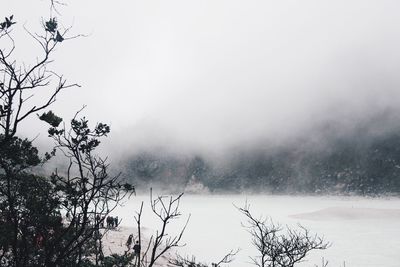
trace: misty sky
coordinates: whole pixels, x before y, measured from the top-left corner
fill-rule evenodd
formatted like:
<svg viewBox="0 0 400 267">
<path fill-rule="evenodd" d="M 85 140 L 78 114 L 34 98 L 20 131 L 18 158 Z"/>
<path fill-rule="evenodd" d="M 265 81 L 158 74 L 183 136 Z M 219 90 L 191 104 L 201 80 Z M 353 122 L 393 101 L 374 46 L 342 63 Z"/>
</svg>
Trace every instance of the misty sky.
<svg viewBox="0 0 400 267">
<path fill-rule="evenodd" d="M 86 103 L 85 115 L 92 121 L 101 121 L 111 124 L 113 130 L 110 140 L 115 149 L 133 150 L 138 147 L 163 144 L 179 148 L 187 146 L 197 149 L 217 149 L 263 139 L 282 139 L 304 133 L 326 121 L 338 121 L 345 125 L 352 125 L 378 112 L 400 107 L 400 21 L 398 1 L 320 1 L 239 1 L 235 0 L 169 1 L 68 1 L 68 6 L 61 8 L 63 25 L 73 24 L 73 34 L 82 33 L 89 36 L 63 43 L 56 52 L 54 67 L 72 81 L 83 86 L 63 92 L 52 109 L 67 120 Z M 41 17 L 48 17 L 48 6 L 46 0 L 2 1 L 2 16 L 14 14 L 18 27 L 15 31 L 22 41 L 17 48 L 21 58 L 34 60 L 38 50 L 33 41 L 23 37 L 22 24 L 31 29 L 36 29 Z M 41 138 L 47 136 L 36 119 L 23 130 L 31 136 L 41 133 Z"/>
</svg>

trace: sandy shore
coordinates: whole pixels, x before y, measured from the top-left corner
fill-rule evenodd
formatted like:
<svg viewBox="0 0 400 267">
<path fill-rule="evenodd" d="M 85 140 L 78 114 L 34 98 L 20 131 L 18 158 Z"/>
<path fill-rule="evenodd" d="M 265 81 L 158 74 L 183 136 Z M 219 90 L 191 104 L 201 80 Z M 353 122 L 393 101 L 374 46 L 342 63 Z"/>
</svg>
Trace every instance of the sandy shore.
<svg viewBox="0 0 400 267">
<path fill-rule="evenodd" d="M 126 242 L 130 234 L 136 235 L 137 233 L 137 229 L 129 227 L 116 227 L 118 228 L 108 230 L 103 239 L 104 251 L 105 255 L 110 255 L 114 253 L 120 254 L 125 253 L 123 252 L 127 250 Z"/>
<path fill-rule="evenodd" d="M 135 239 L 137 236 L 137 228 L 133 227 L 128 227 L 122 226 L 114 229 L 110 229 L 105 235 L 103 239 L 104 253 L 107 256 L 113 254 L 113 253 L 122 254 L 127 250 L 126 242 L 130 234 L 134 234 L 133 235 Z M 169 264 L 168 263 L 168 259 L 172 257 L 176 254 L 172 248 L 168 254 L 168 252 L 157 262 L 156 266 L 174 266 Z M 144 228 L 142 231 L 142 247 L 147 247 L 148 241 L 152 233 L 149 229 Z"/>
</svg>

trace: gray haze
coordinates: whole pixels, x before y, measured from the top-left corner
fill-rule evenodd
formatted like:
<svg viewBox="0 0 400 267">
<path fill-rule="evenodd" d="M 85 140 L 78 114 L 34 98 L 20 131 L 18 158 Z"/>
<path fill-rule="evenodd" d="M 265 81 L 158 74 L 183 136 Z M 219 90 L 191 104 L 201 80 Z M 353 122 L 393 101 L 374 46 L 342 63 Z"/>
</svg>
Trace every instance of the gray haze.
<svg viewBox="0 0 400 267">
<path fill-rule="evenodd" d="M 68 119 L 84 104 L 88 105 L 84 113 L 92 122 L 101 121 L 112 124 L 112 133 L 107 146 L 110 152 L 126 153 L 147 147 L 167 146 L 176 150 L 188 149 L 210 151 L 216 151 L 243 144 L 255 143 L 259 141 L 279 142 L 301 135 L 311 136 L 327 122 L 335 122 L 341 132 L 384 112 L 398 112 L 400 101 L 400 21 L 398 1 L 319 1 L 239 1 L 235 0 L 173 1 L 68 1 L 68 6 L 61 9 L 64 25 L 73 24 L 73 33 L 83 33 L 89 36 L 62 44 L 56 53 L 54 66 L 72 82 L 77 82 L 83 86 L 63 92 L 52 109 Z M 18 23 L 20 33 L 23 22 L 29 29 L 35 29 L 40 16 L 47 17 L 47 0 L 2 1 L 3 17 L 11 11 Z M 26 125 L 25 132 L 32 137 L 42 133 L 38 141 L 44 143 L 46 133 L 36 120 Z M 34 59 L 36 47 L 27 41 L 17 48 L 22 57 Z"/>
</svg>

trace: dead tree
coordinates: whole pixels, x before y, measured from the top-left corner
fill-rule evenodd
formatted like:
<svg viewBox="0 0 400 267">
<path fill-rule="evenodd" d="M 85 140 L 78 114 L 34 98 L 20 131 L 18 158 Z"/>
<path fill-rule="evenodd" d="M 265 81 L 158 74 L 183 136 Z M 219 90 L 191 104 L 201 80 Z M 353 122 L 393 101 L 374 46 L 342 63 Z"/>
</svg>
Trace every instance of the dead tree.
<svg viewBox="0 0 400 267">
<path fill-rule="evenodd" d="M 42 49 L 42 54 L 37 57 L 36 61 L 31 64 L 24 62 L 18 62 L 14 57 L 14 53 L 16 45 L 12 36 L 13 21 L 14 17 L 10 16 L 2 23 L 0 23 L 0 41 L 6 41 L 4 47 L 0 47 L 0 126 L 3 131 L 4 138 L 2 140 L 3 143 L 16 134 L 20 123 L 27 118 L 48 107 L 56 101 L 56 96 L 64 89 L 79 85 L 75 84 L 67 84 L 66 79 L 52 70 L 50 65 L 53 61 L 51 57 L 56 48 L 63 42 L 69 39 L 78 37 L 74 36 L 68 37 L 69 28 L 61 28 L 56 17 L 50 17 L 48 21 L 44 21 L 42 26 L 43 28 L 43 33 L 32 33 L 26 29 L 26 31 L 37 43 Z M 46 97 L 42 97 L 40 102 L 33 102 L 35 92 L 42 88 L 53 88 Z"/>
<path fill-rule="evenodd" d="M 269 218 L 257 218 L 250 213 L 249 206 L 247 204 L 242 208 L 237 208 L 247 218 L 247 223 L 243 225 L 251 235 L 252 243 L 258 251 L 259 255 L 255 257 L 250 257 L 252 261 L 256 266 L 263 267 L 292 267 L 296 264 L 302 262 L 309 252 L 313 250 L 327 249 L 330 244 L 324 240 L 324 238 L 317 235 L 312 235 L 308 229 L 298 224 L 298 229 L 294 229 L 288 226 L 284 227 L 278 224 L 276 224 Z"/>
<path fill-rule="evenodd" d="M 180 218 L 182 214 L 179 209 L 181 197 L 183 196 L 183 193 L 175 197 L 171 196 L 158 196 L 153 199 L 152 189 L 150 192 L 150 203 L 152 212 L 159 220 L 161 224 L 160 226 L 150 238 L 147 244 L 144 247 L 141 231 L 141 219 L 143 208 L 143 202 L 141 205 L 140 211 L 136 213 L 135 219 L 137 224 L 139 243 L 141 247 L 145 249 L 135 266 L 147 267 L 151 267 L 164 255 L 173 248 L 184 246 L 184 244 L 181 244 L 181 240 L 190 219 L 190 214 L 188 217 L 184 225 L 178 234 L 172 236 L 168 233 L 167 226 L 174 220 Z"/>
<path fill-rule="evenodd" d="M 236 249 L 238 250 L 230 250 L 227 254 L 223 256 L 223 258 L 216 263 L 212 263 L 212 266 L 214 267 L 218 267 L 222 265 L 220 264 L 226 264 L 230 263 L 234 260 L 234 256 L 236 256 L 238 252 L 239 254 L 240 249 Z"/>
<path fill-rule="evenodd" d="M 174 259 L 169 260 L 169 263 L 175 266 L 184 267 L 208 267 L 209 265 L 203 263 L 197 262 L 195 257 L 193 255 L 191 258 L 187 257 L 183 257 L 178 254 Z M 216 263 L 211 263 L 211 267 L 219 267 L 223 265 L 224 264 L 228 264 L 232 262 L 239 251 L 239 249 L 237 250 L 232 250 L 230 251 L 225 255 Z"/>
<path fill-rule="evenodd" d="M 326 258 L 322 258 L 321 261 L 321 266 L 320 267 L 327 267 L 329 262 L 326 260 L 324 259 Z M 314 265 L 314 267 L 319 267 L 318 265 Z"/>
<path fill-rule="evenodd" d="M 208 265 L 204 263 L 198 262 L 194 256 L 190 257 L 183 257 L 179 255 L 177 255 L 176 258 L 169 260 L 169 263 L 173 265 L 173 266 L 184 267 L 209 267 Z"/>
<path fill-rule="evenodd" d="M 138 234 L 138 242 L 140 246 L 142 246 L 142 242 L 141 227 L 141 218 L 143 210 L 143 202 L 142 200 L 140 208 L 138 212 L 136 212 L 136 214 L 134 218 L 136 222 L 137 226 Z M 141 261 L 142 263 L 142 257 L 143 256 L 139 255 L 138 256 L 135 260 L 135 265 L 139 267 L 140 266 L 142 266 Z M 145 256 L 144 254 L 143 258 Z M 147 250 L 146 253 L 147 255 Z"/>
</svg>

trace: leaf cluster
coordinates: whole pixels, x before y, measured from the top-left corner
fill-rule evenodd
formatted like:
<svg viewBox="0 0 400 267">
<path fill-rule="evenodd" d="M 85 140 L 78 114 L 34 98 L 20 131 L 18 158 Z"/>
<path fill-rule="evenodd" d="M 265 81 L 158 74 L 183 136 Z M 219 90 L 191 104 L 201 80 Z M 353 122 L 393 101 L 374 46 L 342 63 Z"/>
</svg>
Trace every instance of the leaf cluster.
<svg viewBox="0 0 400 267">
<path fill-rule="evenodd" d="M 13 15 L 9 16 L 11 17 L 5 17 L 5 20 L 4 21 L 0 23 L 0 31 L 7 30 L 9 28 L 14 24 L 15 24 L 17 23 L 13 21 Z"/>
<path fill-rule="evenodd" d="M 18 172 L 27 168 L 36 166 L 41 163 L 41 159 L 38 153 L 38 149 L 32 145 L 32 142 L 27 139 L 22 139 L 15 136 L 6 140 L 4 134 L 0 134 L 0 141 L 1 145 L 0 154 L 0 165 L 1 167 L 10 171 L 13 170 L 13 172 Z"/>
<path fill-rule="evenodd" d="M 53 35 L 53 38 L 55 42 L 62 42 L 64 41 L 64 37 L 63 36 L 58 29 L 58 23 L 56 18 L 55 17 L 51 18 L 43 24 L 46 31 Z"/>
<path fill-rule="evenodd" d="M 56 115 L 50 110 L 51 111 L 45 112 L 39 116 L 39 119 L 46 122 L 52 126 L 52 127 L 57 128 L 60 124 L 62 122 L 62 118 Z"/>
</svg>

